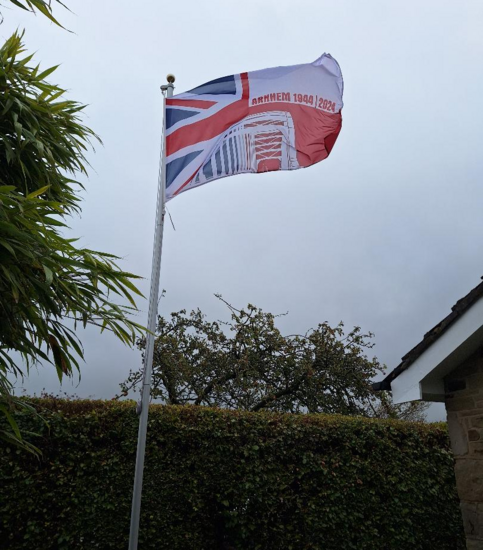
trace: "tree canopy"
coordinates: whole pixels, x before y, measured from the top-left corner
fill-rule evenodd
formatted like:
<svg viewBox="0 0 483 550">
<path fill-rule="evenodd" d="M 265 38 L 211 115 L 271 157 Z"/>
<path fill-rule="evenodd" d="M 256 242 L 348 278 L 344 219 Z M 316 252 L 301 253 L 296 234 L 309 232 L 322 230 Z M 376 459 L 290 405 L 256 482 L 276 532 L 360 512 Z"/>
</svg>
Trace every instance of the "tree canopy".
<svg viewBox="0 0 483 550">
<path fill-rule="evenodd" d="M 126 344 L 133 345 L 141 327 L 129 317 L 137 308 L 133 297 L 140 294 L 133 282 L 137 277 L 120 269 L 115 255 L 78 247 L 77 239 L 68 236 L 66 218 L 79 212 L 82 186 L 75 178 L 88 172 L 86 154 L 93 141 L 100 141 L 94 132 L 82 123 L 83 105 L 65 97 L 65 90 L 47 81 L 57 67 L 43 69 L 33 63 L 33 55 L 27 55 L 22 43 L 23 34 L 15 33 L 0 48 L 0 408 L 10 421 L 12 431 L 3 430 L 3 437 L 19 437 L 18 431 L 8 411 L 13 401 L 11 375 L 23 375 L 32 363 L 40 361 L 53 363 L 61 380 L 63 375 L 72 375 L 84 355 L 77 329 L 90 324 L 112 332 Z M 24 2 L 40 10 L 41 0 Z"/>
<path fill-rule="evenodd" d="M 230 322 L 208 321 L 199 309 L 187 314 L 184 310 L 172 313 L 170 318 L 159 317 L 155 343 L 152 386 L 152 396 L 170 404 L 194 404 L 255 411 L 266 410 L 286 412 L 335 413 L 370 416 L 401 416 L 409 411 L 395 409 L 386 393 L 382 403 L 372 391 L 371 380 L 384 369 L 377 359 L 368 357 L 366 352 L 373 347 L 372 334 L 362 332 L 358 326 L 346 332 L 342 323 L 332 328 L 326 321 L 304 334 L 283 336 L 275 324 L 277 317 L 250 304 L 240 310 L 225 302 L 230 310 Z M 142 382 L 142 371 L 132 371 L 127 379 L 121 386 L 123 396 Z M 140 338 L 137 346 L 144 350 L 145 340 Z M 406 415 L 410 419 L 415 419 L 414 414 Z"/>
</svg>

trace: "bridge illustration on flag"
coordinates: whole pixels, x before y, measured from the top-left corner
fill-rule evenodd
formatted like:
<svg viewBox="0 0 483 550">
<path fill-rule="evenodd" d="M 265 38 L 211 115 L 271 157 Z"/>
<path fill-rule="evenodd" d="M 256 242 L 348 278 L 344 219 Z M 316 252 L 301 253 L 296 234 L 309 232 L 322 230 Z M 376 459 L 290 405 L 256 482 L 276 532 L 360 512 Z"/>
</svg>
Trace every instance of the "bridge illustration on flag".
<svg viewBox="0 0 483 550">
<path fill-rule="evenodd" d="M 341 130 L 343 81 L 339 65 L 329 54 L 323 54 L 315 63 L 260 70 L 216 79 L 187 92 L 166 99 L 165 133 L 166 145 L 166 201 L 185 191 L 217 179 L 237 174 L 296 169 L 309 166 L 327 158 Z"/>
</svg>

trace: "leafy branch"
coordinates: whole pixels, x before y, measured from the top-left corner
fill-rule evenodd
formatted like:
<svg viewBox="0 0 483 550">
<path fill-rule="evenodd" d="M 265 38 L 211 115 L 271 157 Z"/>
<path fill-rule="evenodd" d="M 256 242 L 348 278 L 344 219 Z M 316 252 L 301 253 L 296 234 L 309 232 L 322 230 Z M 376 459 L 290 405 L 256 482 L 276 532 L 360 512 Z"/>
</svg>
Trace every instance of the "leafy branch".
<svg viewBox="0 0 483 550">
<path fill-rule="evenodd" d="M 93 141 L 100 141 L 94 132 L 82 124 L 80 117 L 85 106 L 64 97 L 64 89 L 45 81 L 57 67 L 44 70 L 30 64 L 34 56 L 26 54 L 22 42 L 23 34 L 14 33 L 0 49 L 0 411 L 9 424 L 11 436 L 18 439 L 18 434 L 7 413 L 13 402 L 7 375 L 24 376 L 32 365 L 40 361 L 54 365 L 59 378 L 72 375 L 83 358 L 84 352 L 77 328 L 93 325 L 109 331 L 127 345 L 132 346 L 142 332 L 142 327 L 131 318 L 136 311 L 136 297 L 142 296 L 134 283 L 139 277 L 119 269 L 117 257 L 111 254 L 79 247 L 77 239 L 65 237 L 67 217 L 81 210 L 79 192 L 83 187 L 75 178 L 77 174 L 86 174 L 88 163 L 85 156 Z M 38 2 L 24 2 L 38 8 Z"/>
</svg>

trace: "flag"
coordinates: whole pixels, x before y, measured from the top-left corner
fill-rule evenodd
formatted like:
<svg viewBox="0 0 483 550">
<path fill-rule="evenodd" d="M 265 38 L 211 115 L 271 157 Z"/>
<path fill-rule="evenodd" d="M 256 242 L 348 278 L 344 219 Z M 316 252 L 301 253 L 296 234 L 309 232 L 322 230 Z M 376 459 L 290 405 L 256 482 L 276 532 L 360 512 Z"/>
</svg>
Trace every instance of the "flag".
<svg viewBox="0 0 483 550">
<path fill-rule="evenodd" d="M 166 200 L 170 200 L 178 194 L 216 179 L 242 173 L 255 173 L 280 170 L 292 170 L 312 165 L 326 158 L 332 149 L 340 131 L 343 88 L 343 81 L 339 64 L 328 54 L 324 54 L 313 63 L 273 68 L 228 76 L 214 80 L 166 100 L 165 128 L 166 144 Z"/>
</svg>

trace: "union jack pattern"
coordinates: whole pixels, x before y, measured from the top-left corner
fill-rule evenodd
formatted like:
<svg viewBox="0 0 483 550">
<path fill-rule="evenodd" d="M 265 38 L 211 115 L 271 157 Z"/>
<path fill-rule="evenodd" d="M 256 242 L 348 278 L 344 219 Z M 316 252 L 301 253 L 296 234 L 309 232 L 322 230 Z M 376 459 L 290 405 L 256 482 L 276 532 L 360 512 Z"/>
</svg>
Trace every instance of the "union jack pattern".
<svg viewBox="0 0 483 550">
<path fill-rule="evenodd" d="M 241 173 L 291 170 L 311 165 L 327 157 L 340 131 L 343 83 L 338 64 L 331 56 L 325 54 L 312 64 L 269 69 L 219 78 L 189 91 L 166 100 L 165 130 L 166 140 L 166 199 L 168 200 L 185 191 L 213 180 Z M 328 105 L 337 107 L 331 113 Z"/>
</svg>

